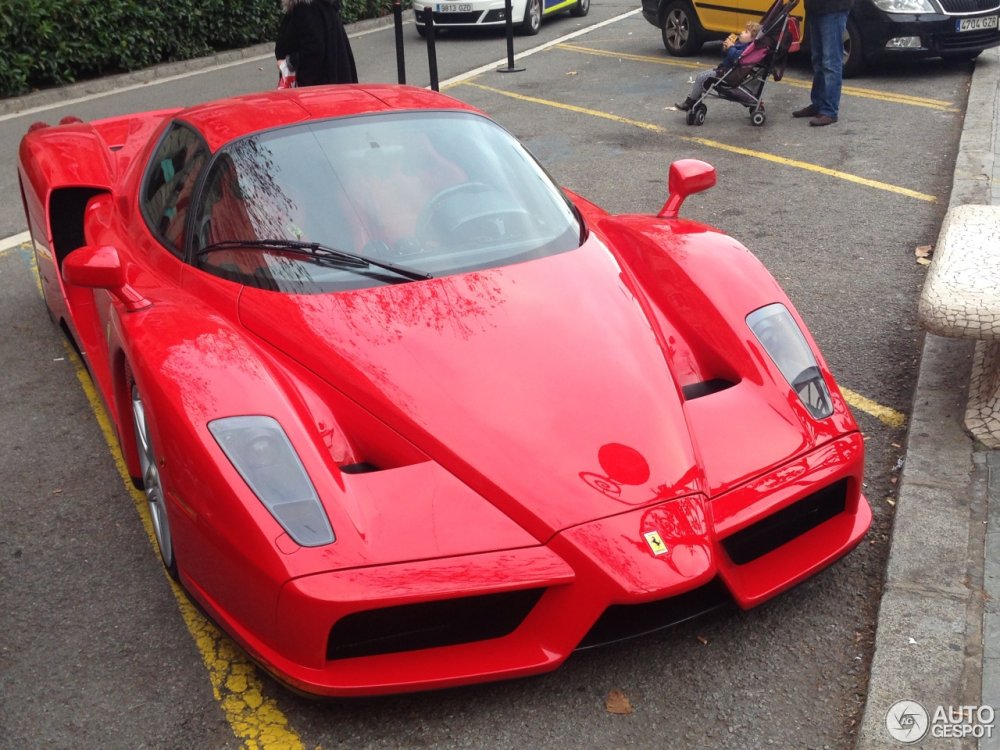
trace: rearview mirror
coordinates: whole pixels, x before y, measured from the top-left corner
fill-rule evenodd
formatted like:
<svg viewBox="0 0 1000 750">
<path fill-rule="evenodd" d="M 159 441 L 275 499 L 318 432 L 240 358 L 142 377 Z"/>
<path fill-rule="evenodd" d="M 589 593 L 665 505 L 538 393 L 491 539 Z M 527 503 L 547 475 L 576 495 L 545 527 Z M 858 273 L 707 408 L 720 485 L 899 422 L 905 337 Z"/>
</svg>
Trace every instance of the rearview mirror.
<svg viewBox="0 0 1000 750">
<path fill-rule="evenodd" d="M 676 219 L 683 202 L 689 195 L 709 189 L 716 184 L 717 176 L 715 168 L 706 162 L 694 159 L 682 159 L 674 162 L 670 165 L 668 183 L 669 196 L 657 218 Z"/>
<path fill-rule="evenodd" d="M 126 283 L 118 251 L 112 246 L 97 246 L 87 245 L 72 251 L 65 259 L 62 266 L 62 276 L 65 283 L 74 286 L 106 290 L 114 296 L 130 311 L 142 309 L 152 304 Z"/>
</svg>

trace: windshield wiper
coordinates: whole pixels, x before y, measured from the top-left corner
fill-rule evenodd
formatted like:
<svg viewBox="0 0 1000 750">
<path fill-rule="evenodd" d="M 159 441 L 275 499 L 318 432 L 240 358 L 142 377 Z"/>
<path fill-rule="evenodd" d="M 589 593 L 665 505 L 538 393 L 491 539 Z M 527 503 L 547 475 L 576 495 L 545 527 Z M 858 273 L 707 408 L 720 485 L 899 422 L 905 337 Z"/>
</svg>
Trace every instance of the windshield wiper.
<svg viewBox="0 0 1000 750">
<path fill-rule="evenodd" d="M 411 280 L 424 280 L 433 279 L 432 275 L 349 251 L 329 247 L 319 243 L 285 239 L 256 239 L 252 240 L 228 240 L 212 243 L 196 252 L 196 258 L 220 250 L 247 248 L 274 249 L 322 262 L 333 261 L 348 268 L 366 268 L 372 266 L 384 269 Z"/>
</svg>

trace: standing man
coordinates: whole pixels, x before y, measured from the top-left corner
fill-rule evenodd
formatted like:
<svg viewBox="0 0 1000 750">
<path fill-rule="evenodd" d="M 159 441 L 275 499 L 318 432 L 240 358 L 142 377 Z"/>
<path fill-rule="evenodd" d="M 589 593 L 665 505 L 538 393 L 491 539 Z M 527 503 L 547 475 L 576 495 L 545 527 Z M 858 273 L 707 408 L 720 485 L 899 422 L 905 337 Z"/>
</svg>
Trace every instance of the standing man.
<svg viewBox="0 0 1000 750">
<path fill-rule="evenodd" d="M 296 86 L 302 86 L 341 83 L 358 83 L 358 78 L 354 58 L 348 37 L 340 16 L 340 0 L 282 0 L 283 15 L 280 24 L 274 53 L 279 66 L 285 60 L 296 73 Z"/>
<path fill-rule="evenodd" d="M 854 0 L 805 0 L 807 34 L 814 76 L 811 91 L 811 104 L 793 112 L 793 117 L 799 118 L 810 117 L 809 126 L 825 126 L 837 122 L 841 95 L 843 62 L 843 40 L 849 12 Z"/>
</svg>

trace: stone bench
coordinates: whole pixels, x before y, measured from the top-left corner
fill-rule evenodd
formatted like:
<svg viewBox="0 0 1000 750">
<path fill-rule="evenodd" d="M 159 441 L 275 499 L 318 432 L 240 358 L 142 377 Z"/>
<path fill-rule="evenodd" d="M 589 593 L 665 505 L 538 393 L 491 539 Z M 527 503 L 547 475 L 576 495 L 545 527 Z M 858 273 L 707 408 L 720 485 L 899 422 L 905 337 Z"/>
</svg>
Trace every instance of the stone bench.
<svg viewBox="0 0 1000 750">
<path fill-rule="evenodd" d="M 968 403 L 966 408 L 965 425 L 972 435 L 989 448 L 1000 448 L 1000 206 L 964 205 L 951 208 L 945 217 L 919 303 L 919 316 L 922 327 L 941 336 L 976 340 Z"/>
</svg>

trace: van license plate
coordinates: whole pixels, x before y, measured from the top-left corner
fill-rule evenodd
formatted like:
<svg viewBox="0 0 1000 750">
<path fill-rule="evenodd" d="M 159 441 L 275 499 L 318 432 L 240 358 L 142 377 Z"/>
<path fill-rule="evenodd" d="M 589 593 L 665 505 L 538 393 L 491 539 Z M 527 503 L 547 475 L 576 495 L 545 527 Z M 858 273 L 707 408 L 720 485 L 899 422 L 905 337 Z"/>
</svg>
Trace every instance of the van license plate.
<svg viewBox="0 0 1000 750">
<path fill-rule="evenodd" d="M 956 30 L 959 32 L 973 31 L 998 28 L 998 15 L 974 18 L 965 18 L 956 20 Z"/>
</svg>

